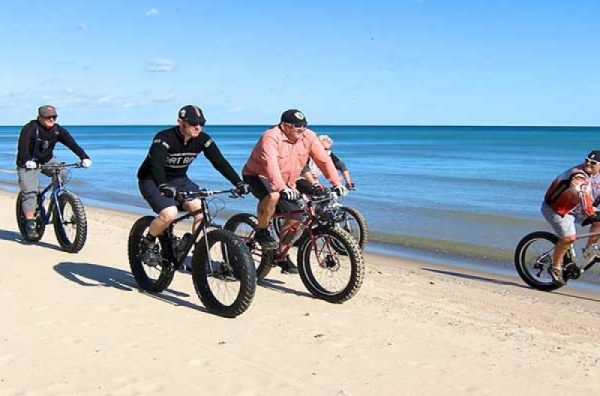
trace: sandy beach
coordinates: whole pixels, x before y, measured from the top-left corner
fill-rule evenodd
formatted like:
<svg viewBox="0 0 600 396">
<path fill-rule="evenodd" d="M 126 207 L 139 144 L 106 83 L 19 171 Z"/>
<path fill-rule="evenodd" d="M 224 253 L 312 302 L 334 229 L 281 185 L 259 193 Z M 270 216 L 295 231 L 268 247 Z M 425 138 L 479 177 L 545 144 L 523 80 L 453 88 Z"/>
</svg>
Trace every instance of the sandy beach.
<svg viewBox="0 0 600 396">
<path fill-rule="evenodd" d="M 368 272 L 358 296 L 343 305 L 334 305 L 310 297 L 298 277 L 273 272 L 268 287 L 259 287 L 251 308 L 237 319 L 225 319 L 206 312 L 195 294 L 190 275 L 178 273 L 167 292 L 155 296 L 138 292 L 127 263 L 126 244 L 128 232 L 137 215 L 87 207 L 89 232 L 87 244 L 78 255 L 59 251 L 51 226 L 40 243 L 32 245 L 21 243 L 14 217 L 15 194 L 4 192 L 0 194 L 0 249 L 3 259 L 0 268 L 0 395 L 170 395 L 195 394 L 242 395 L 349 395 L 512 394 L 587 395 L 600 393 L 600 296 L 569 287 L 548 294 L 527 288 L 517 279 L 367 253 Z"/>
</svg>

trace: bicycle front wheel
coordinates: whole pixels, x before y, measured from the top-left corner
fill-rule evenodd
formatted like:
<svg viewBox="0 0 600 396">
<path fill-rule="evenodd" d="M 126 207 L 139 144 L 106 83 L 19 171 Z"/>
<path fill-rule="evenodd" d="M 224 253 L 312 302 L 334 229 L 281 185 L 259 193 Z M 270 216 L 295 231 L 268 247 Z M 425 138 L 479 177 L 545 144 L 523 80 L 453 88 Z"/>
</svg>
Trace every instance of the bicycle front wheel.
<svg viewBox="0 0 600 396">
<path fill-rule="evenodd" d="M 74 194 L 69 192 L 65 192 L 58 197 L 58 206 L 54 208 L 53 219 L 53 224 L 55 233 L 57 240 L 63 251 L 71 253 L 78 253 L 83 247 L 87 238 L 87 221 L 84 207 L 80 199 Z"/>
<path fill-rule="evenodd" d="M 192 260 L 192 275 L 194 286 L 198 296 L 206 308 L 211 312 L 224 317 L 233 318 L 245 312 L 249 307 L 254 297 L 256 286 L 256 276 L 249 250 L 243 240 L 228 230 L 216 229 L 207 233 L 205 237 L 196 244 Z"/>
<path fill-rule="evenodd" d="M 303 239 L 298 249 L 298 254 L 297 258 L 299 273 L 302 281 L 309 292 L 319 298 L 332 303 L 342 303 L 353 297 L 359 290 L 363 281 L 365 269 L 364 261 L 361 251 L 353 237 L 346 232 L 336 227 L 332 229 L 318 229 L 313 231 L 309 237 Z"/>
<path fill-rule="evenodd" d="M 128 240 L 128 257 L 131 270 L 134 277 L 140 289 L 151 292 L 160 292 L 167 288 L 173 280 L 175 269 L 164 258 L 162 241 L 159 241 L 156 246 L 158 250 L 157 254 L 163 258 L 162 264 L 158 265 L 150 265 L 142 260 L 142 251 L 143 247 L 142 240 L 147 234 L 149 229 L 150 223 L 154 220 L 154 216 L 144 216 L 135 222 L 130 232 Z"/>
<path fill-rule="evenodd" d="M 365 218 L 360 211 L 354 208 L 346 207 L 340 207 L 336 217 L 336 224 L 343 230 L 347 232 L 354 237 L 358 244 L 360 249 L 363 250 L 368 240 L 368 226 Z"/>
<path fill-rule="evenodd" d="M 16 202 L 16 219 L 19 231 L 23 239 L 24 240 L 30 242 L 36 242 L 42 239 L 45 229 L 45 224 L 41 217 L 39 208 L 35 211 L 35 216 L 37 232 L 37 237 L 32 238 L 27 235 L 26 226 L 26 220 L 25 215 L 22 208 L 23 197 L 23 193 L 19 192 Z"/>
<path fill-rule="evenodd" d="M 518 244 L 516 249 L 514 258 L 516 270 L 523 281 L 533 288 L 543 291 L 551 291 L 560 288 L 562 285 L 555 283 L 547 270 L 552 266 L 553 260 L 554 249 L 558 239 L 557 235 L 543 231 L 538 231 L 526 235 Z M 565 263 L 572 261 L 570 250 L 563 258 Z"/>
</svg>

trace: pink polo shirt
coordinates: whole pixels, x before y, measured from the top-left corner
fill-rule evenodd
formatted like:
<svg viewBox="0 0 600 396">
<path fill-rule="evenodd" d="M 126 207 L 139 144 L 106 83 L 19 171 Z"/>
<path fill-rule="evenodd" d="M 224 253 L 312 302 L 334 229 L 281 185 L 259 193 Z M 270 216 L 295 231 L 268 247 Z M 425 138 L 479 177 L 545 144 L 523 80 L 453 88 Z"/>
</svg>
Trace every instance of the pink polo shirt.
<svg viewBox="0 0 600 396">
<path fill-rule="evenodd" d="M 295 188 L 296 181 L 310 156 L 329 181 L 334 185 L 340 185 L 341 182 L 330 156 L 326 153 L 315 132 L 306 129 L 301 137 L 295 142 L 289 141 L 279 126 L 275 126 L 262 134 L 243 169 L 241 174 L 246 175 L 258 176 L 268 181 L 271 191 L 280 191 L 288 186 Z"/>
</svg>

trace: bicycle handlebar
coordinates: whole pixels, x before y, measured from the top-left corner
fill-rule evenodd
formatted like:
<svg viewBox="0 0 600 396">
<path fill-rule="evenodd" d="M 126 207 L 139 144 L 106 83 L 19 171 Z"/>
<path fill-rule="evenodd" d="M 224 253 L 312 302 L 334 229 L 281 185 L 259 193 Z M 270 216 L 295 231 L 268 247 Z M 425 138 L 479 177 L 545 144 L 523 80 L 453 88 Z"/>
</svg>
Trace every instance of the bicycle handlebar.
<svg viewBox="0 0 600 396">
<path fill-rule="evenodd" d="M 64 163 L 54 164 L 39 164 L 38 167 L 40 169 L 48 169 L 46 170 L 55 169 L 76 168 L 81 168 L 83 167 L 81 163 L 80 162 L 76 163 L 72 163 L 68 164 L 63 162 Z"/>
<path fill-rule="evenodd" d="M 231 198 L 237 198 L 241 197 L 236 188 L 232 189 L 222 190 L 211 190 L 203 189 L 199 191 L 178 191 L 176 195 L 176 200 L 183 201 L 188 200 L 194 198 L 206 198 L 213 195 L 229 193 Z"/>
<path fill-rule="evenodd" d="M 333 188 L 327 188 L 323 194 L 313 195 L 309 194 L 305 194 L 296 200 L 292 200 L 286 199 L 283 195 L 279 198 L 289 202 L 308 201 L 315 203 L 319 203 L 339 198 L 336 192 L 333 191 Z"/>
</svg>

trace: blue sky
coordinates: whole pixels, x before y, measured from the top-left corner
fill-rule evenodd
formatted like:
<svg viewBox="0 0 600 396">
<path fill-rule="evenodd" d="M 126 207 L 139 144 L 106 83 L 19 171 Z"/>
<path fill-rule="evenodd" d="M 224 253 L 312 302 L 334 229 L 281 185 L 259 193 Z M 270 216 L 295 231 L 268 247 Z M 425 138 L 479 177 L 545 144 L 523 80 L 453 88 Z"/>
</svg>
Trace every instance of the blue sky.
<svg viewBox="0 0 600 396">
<path fill-rule="evenodd" d="M 433 0 L 359 1 L 215 1 L 42 1 L 3 1 L 0 27 L 0 125 L 20 125 L 34 117 L 37 106 L 48 102 L 57 106 L 62 124 L 172 124 L 181 105 L 192 103 L 202 107 L 210 124 L 274 124 L 283 110 L 293 107 L 302 109 L 312 124 L 437 125 L 600 125 L 600 1 L 505 1 L 501 2 Z"/>
</svg>

